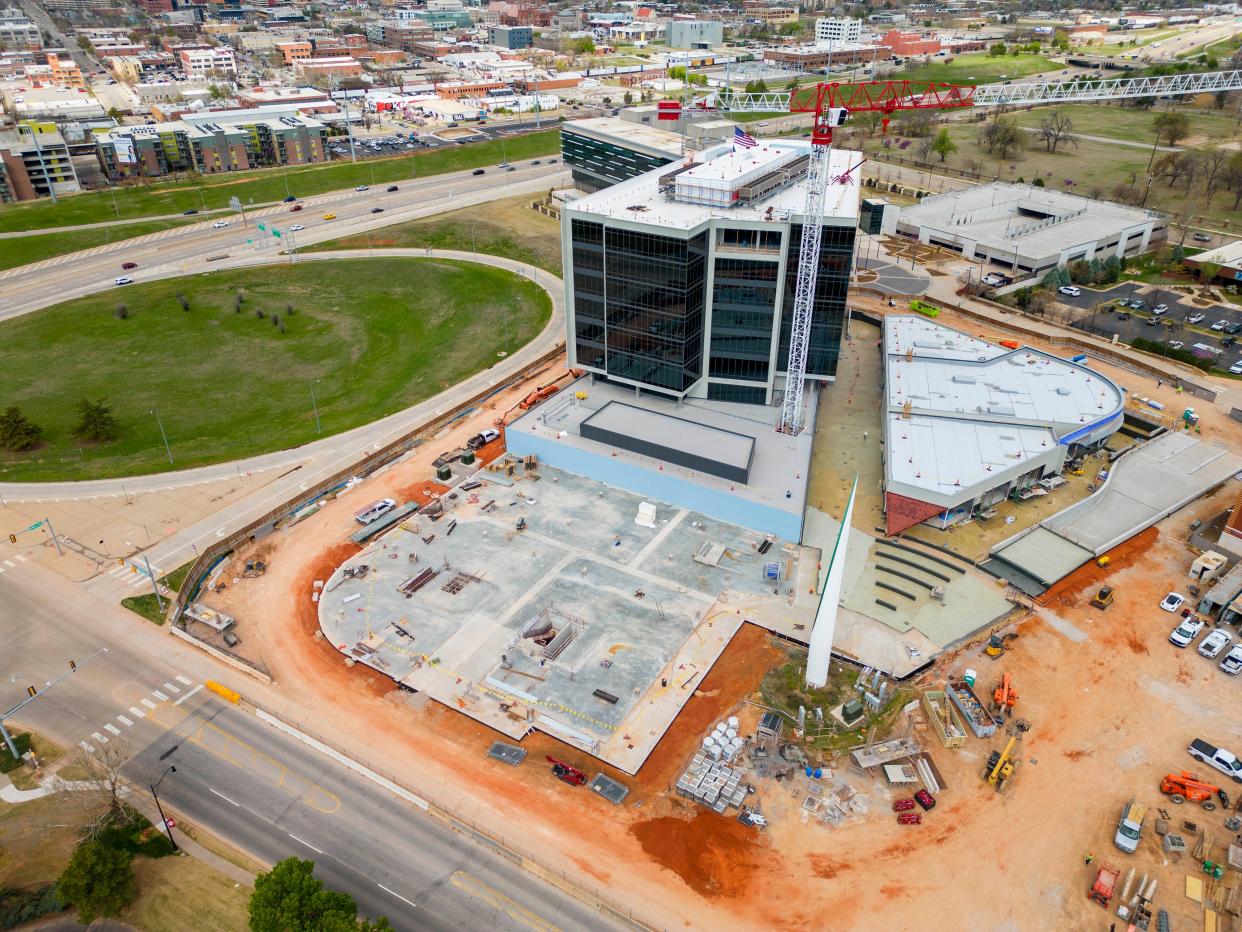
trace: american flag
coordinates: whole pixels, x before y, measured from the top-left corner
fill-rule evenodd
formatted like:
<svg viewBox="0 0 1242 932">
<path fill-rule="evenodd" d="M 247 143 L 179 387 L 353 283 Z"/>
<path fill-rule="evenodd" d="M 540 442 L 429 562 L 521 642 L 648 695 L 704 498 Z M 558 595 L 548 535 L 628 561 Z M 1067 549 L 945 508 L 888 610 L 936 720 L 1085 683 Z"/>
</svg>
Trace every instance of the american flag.
<svg viewBox="0 0 1242 932">
<path fill-rule="evenodd" d="M 734 145 L 746 148 L 751 148 L 757 146 L 757 142 L 755 138 L 742 130 L 740 127 L 735 127 L 735 132 L 733 140 Z"/>
</svg>

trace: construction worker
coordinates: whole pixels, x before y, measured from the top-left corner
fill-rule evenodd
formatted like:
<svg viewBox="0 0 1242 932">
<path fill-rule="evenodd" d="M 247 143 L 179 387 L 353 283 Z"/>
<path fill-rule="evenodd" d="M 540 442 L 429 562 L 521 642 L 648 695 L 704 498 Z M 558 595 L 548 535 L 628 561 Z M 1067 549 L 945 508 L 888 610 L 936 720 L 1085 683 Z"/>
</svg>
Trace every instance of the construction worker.
<svg viewBox="0 0 1242 932">
<path fill-rule="evenodd" d="M 1090 865 L 1094 859 L 1094 853 L 1088 853 L 1084 860 L 1085 865 Z"/>
</svg>

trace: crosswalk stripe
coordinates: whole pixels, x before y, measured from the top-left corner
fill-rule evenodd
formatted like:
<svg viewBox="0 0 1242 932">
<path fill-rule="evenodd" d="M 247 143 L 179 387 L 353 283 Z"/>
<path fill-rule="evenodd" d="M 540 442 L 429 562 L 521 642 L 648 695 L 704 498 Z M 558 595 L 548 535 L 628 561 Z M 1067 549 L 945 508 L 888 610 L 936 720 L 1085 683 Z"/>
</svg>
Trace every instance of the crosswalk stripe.
<svg viewBox="0 0 1242 932">
<path fill-rule="evenodd" d="M 120 735 L 121 733 L 120 729 L 110 723 L 107 723 L 102 726 L 106 731 L 113 735 Z"/>
<path fill-rule="evenodd" d="M 175 678 L 176 680 L 184 685 L 188 686 L 192 684 L 192 680 L 188 678 L 183 675 L 178 674 Z"/>
<path fill-rule="evenodd" d="M 5 559 L 4 562 L 8 568 L 15 568 L 16 564 L 9 560 Z"/>
<path fill-rule="evenodd" d="M 164 685 L 164 688 L 169 690 L 175 694 L 181 691 L 178 687 L 167 681 Z"/>
<path fill-rule="evenodd" d="M 153 690 L 151 694 L 161 701 L 168 701 L 169 697 L 165 694 L 157 690 Z"/>
<path fill-rule="evenodd" d="M 15 554 L 15 558 L 20 562 L 27 562 L 27 558 L 20 554 Z"/>
<path fill-rule="evenodd" d="M 118 715 L 117 718 L 121 723 L 127 727 L 131 727 L 133 725 L 133 721 L 124 715 Z"/>
<path fill-rule="evenodd" d="M 98 732 L 93 732 L 92 737 L 98 742 L 102 744 L 107 744 L 109 739 L 105 736 Z"/>
<path fill-rule="evenodd" d="M 157 704 L 147 698 L 140 699 L 142 705 L 149 709 L 155 709 Z"/>
<path fill-rule="evenodd" d="M 139 719 L 146 717 L 146 712 L 134 706 L 130 706 L 128 710 L 130 714 Z"/>
<path fill-rule="evenodd" d="M 79 746 L 88 753 L 94 753 L 95 749 L 93 746 L 84 740 L 79 742 Z"/>
</svg>

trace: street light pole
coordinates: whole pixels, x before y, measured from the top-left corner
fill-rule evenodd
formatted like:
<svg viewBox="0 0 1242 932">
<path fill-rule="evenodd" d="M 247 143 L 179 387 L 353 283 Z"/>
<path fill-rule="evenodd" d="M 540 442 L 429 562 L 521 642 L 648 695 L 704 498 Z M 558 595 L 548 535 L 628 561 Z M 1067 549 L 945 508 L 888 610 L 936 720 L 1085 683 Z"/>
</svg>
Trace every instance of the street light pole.
<svg viewBox="0 0 1242 932">
<path fill-rule="evenodd" d="M 174 852 L 179 850 L 174 838 L 173 839 L 172 830 L 163 812 L 157 793 L 158 788 L 168 774 L 176 772 L 176 765 L 170 765 L 161 776 L 159 780 L 149 786 L 152 795 L 157 807 L 157 811 Z"/>
<path fill-rule="evenodd" d="M 310 386 L 310 392 L 317 431 L 318 435 L 322 433 L 320 420 L 315 393 L 314 385 L 321 381 L 318 379 L 312 379 L 309 384 Z"/>
<path fill-rule="evenodd" d="M 155 416 L 166 450 L 170 464 L 174 464 L 174 460 L 171 451 L 169 443 L 160 418 L 157 411 L 152 408 L 150 412 Z"/>
</svg>

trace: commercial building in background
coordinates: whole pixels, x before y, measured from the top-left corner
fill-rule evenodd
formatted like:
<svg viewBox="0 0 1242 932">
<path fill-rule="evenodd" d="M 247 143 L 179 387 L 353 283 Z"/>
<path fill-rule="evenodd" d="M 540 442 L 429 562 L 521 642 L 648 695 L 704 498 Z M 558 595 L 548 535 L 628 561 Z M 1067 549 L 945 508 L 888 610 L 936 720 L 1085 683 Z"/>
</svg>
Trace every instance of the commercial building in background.
<svg viewBox="0 0 1242 932">
<path fill-rule="evenodd" d="M 1099 447 L 1123 425 L 1124 397 L 1119 387 L 1095 370 L 1031 348 L 1007 349 L 913 315 L 884 317 L 884 451 L 886 531 L 890 536 L 924 521 L 941 529 L 972 519 L 989 520 L 991 507 L 1011 496 L 1027 498 L 1045 494 L 1041 481 L 1054 482 L 1069 458 Z"/>
<path fill-rule="evenodd" d="M 666 42 L 672 49 L 699 50 L 712 48 L 723 44 L 723 23 L 716 21 L 699 20 L 668 22 L 666 30 Z"/>
<path fill-rule="evenodd" d="M 226 47 L 218 47 L 202 48 L 197 47 L 178 49 L 177 54 L 183 70 L 192 77 L 213 76 L 230 76 L 236 74 L 237 68 L 233 49 Z"/>
<path fill-rule="evenodd" d="M 767 141 L 752 148 L 717 147 L 695 158 L 649 171 L 566 204 L 561 214 L 567 305 L 567 341 L 570 363 L 614 383 L 679 399 L 693 397 L 761 405 L 773 405 L 783 393 L 810 144 L 800 141 Z M 810 379 L 835 379 L 858 212 L 858 185 L 850 181 L 829 185 L 806 372 Z M 829 176 L 846 176 L 851 154 L 834 150 Z"/>
<path fill-rule="evenodd" d="M 43 47 L 42 35 L 37 25 L 23 14 L 20 9 L 7 7 L 0 10 L 0 50 L 17 50 L 38 49 Z"/>
<path fill-rule="evenodd" d="M 66 142 L 54 123 L 28 120 L 20 123 L 11 131 L 0 133 L 0 202 L 24 201 L 49 196 L 54 188 L 57 195 L 79 191 L 79 185 Z"/>
<path fill-rule="evenodd" d="M 274 48 L 281 54 L 286 65 L 291 65 L 296 61 L 311 58 L 313 49 L 312 43 L 307 40 L 292 40 L 275 43 Z"/>
<path fill-rule="evenodd" d="M 784 67 L 809 71 L 821 71 L 859 63 L 868 64 L 887 57 L 888 49 L 872 44 L 810 45 L 763 49 L 763 60 Z"/>
<path fill-rule="evenodd" d="M 924 198 L 920 203 L 902 208 L 897 223 L 897 233 L 956 252 L 1010 276 L 1041 276 L 1052 269 L 1075 261 L 1140 255 L 1167 236 L 1168 218 L 1158 213 L 1029 185 L 999 182 Z"/>
<path fill-rule="evenodd" d="M 327 127 L 315 120 L 298 116 L 231 118 L 221 115 L 205 114 L 193 123 L 182 120 L 151 125 L 120 127 L 95 135 L 96 153 L 102 168 L 111 181 L 132 177 L 156 177 L 183 171 L 211 174 L 275 165 L 296 165 L 327 161 Z"/>
<path fill-rule="evenodd" d="M 497 46 L 511 50 L 517 50 L 529 48 L 533 45 L 534 31 L 531 26 L 510 26 L 497 25 L 488 27 L 488 43 Z"/>
<path fill-rule="evenodd" d="M 293 64 L 294 74 L 301 80 L 313 80 L 318 77 L 335 77 L 358 76 L 364 72 L 361 63 L 352 57 L 346 56 L 339 57 L 313 58 L 296 60 Z"/>
<path fill-rule="evenodd" d="M 822 44 L 855 44 L 860 42 L 864 28 L 864 23 L 860 20 L 848 18 L 820 18 L 815 21 L 815 42 Z"/>
</svg>

